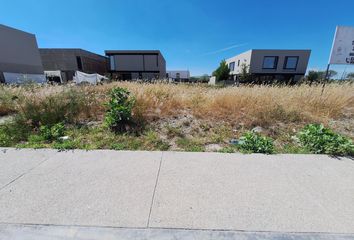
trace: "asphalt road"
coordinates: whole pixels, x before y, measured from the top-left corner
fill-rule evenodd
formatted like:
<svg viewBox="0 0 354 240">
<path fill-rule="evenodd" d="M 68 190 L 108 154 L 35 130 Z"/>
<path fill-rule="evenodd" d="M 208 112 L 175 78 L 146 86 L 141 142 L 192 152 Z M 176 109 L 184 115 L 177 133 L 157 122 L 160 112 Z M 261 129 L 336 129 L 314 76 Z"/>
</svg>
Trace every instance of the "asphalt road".
<svg viewBox="0 0 354 240">
<path fill-rule="evenodd" d="M 155 239 L 173 239 L 166 236 L 181 236 L 177 239 L 222 239 L 225 235 L 242 239 L 354 239 L 354 160 L 346 158 L 334 158 L 322 155 L 254 155 L 206 153 L 104 151 L 78 151 L 59 152 L 52 150 L 19 150 L 2 148 L 0 152 L 0 239 L 32 239 L 24 236 L 37 236 L 33 239 L 72 239 L 70 233 L 85 235 L 90 232 L 106 234 L 127 234 L 125 239 L 141 239 L 127 237 L 154 233 Z M 38 238 L 47 236 L 48 232 L 68 234 L 55 238 Z M 290 238 L 279 238 L 284 235 Z"/>
</svg>

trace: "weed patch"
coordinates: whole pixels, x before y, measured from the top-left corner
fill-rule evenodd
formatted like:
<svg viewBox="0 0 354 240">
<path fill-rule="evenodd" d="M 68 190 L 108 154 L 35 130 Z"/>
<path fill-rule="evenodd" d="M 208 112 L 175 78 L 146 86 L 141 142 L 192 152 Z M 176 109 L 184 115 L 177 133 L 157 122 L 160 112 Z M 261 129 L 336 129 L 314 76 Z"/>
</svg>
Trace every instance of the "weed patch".
<svg viewBox="0 0 354 240">
<path fill-rule="evenodd" d="M 321 124 L 310 124 L 305 126 L 303 130 L 299 133 L 299 139 L 302 146 L 312 153 L 319 154 L 342 155 L 354 155 L 354 146 L 352 140 L 334 132 L 330 129 L 326 128 Z"/>
<path fill-rule="evenodd" d="M 240 139 L 239 149 L 245 152 L 260 153 L 272 154 L 275 151 L 272 139 L 253 132 L 246 132 Z"/>
</svg>

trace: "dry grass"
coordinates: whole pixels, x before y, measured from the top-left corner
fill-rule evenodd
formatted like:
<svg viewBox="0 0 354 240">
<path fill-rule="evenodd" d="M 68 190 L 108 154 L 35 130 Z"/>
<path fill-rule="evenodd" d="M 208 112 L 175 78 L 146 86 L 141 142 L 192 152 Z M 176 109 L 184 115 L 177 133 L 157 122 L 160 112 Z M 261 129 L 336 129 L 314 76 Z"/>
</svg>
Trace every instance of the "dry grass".
<svg viewBox="0 0 354 240">
<path fill-rule="evenodd" d="M 257 125 L 266 126 L 278 122 L 288 123 L 293 122 L 319 122 L 328 123 L 328 121 L 341 118 L 345 111 L 353 111 L 354 101 L 354 85 L 344 84 L 333 84 L 326 86 L 322 95 L 322 86 L 311 86 L 304 85 L 291 87 L 287 86 L 250 86 L 223 88 L 213 88 L 204 86 L 186 85 L 148 84 L 126 83 L 115 83 L 96 87 L 87 87 L 91 89 L 94 88 L 104 96 L 107 91 L 114 86 L 118 86 L 127 88 L 137 97 L 137 104 L 134 110 L 149 120 L 177 116 L 186 111 L 201 119 L 216 121 L 222 120 L 231 123 L 241 123 L 247 126 L 252 126 Z"/>
<path fill-rule="evenodd" d="M 149 123 L 158 119 L 176 117 L 183 113 L 187 112 L 199 119 L 217 122 L 221 120 L 233 125 L 242 125 L 248 127 L 259 125 L 265 127 L 272 125 L 278 122 L 287 124 L 294 123 L 320 122 L 326 124 L 332 120 L 342 119 L 343 114 L 353 114 L 354 98 L 354 85 L 346 84 L 329 84 L 321 95 L 322 86 L 310 86 L 304 85 L 291 87 L 287 86 L 249 86 L 222 88 L 214 88 L 201 85 L 144 84 L 128 82 L 117 82 L 98 86 L 83 86 L 79 87 L 73 86 L 19 87 L 4 87 L 0 90 L 7 93 L 0 96 L 7 96 L 0 99 L 0 111 L 2 115 L 20 110 L 22 103 L 29 99 L 39 102 L 45 101 L 50 96 L 59 96 L 69 89 L 74 89 L 81 97 L 83 106 L 80 111 L 74 114 L 85 120 L 102 120 L 105 108 L 104 104 L 107 100 L 107 94 L 110 89 L 117 86 L 129 89 L 137 99 L 134 111 L 135 116 L 143 119 Z M 15 99 L 12 103 L 10 99 Z"/>
<path fill-rule="evenodd" d="M 68 128 L 67 134 L 73 139 L 60 147 L 71 148 L 85 148 L 92 149 L 101 148 L 124 149 L 201 151 L 211 149 L 217 145 L 227 152 L 233 150 L 229 143 L 230 139 L 238 138 L 246 131 L 256 126 L 262 127 L 262 134 L 273 138 L 277 149 L 281 152 L 298 152 L 302 150 L 292 138 L 305 125 L 309 123 L 322 123 L 338 132 L 354 139 L 354 84 L 329 84 L 322 93 L 322 86 L 248 86 L 221 88 L 210 87 L 205 85 L 175 85 L 159 83 L 155 84 L 147 84 L 128 82 L 116 82 L 97 86 L 76 86 L 72 85 L 54 86 L 24 86 L 18 87 L 0 86 L 0 116 L 20 113 L 19 118 L 14 118 L 13 125 L 0 125 L 0 146 L 51 147 L 58 143 L 46 143 L 34 141 L 32 135 L 38 136 L 39 126 L 65 122 Z M 115 87 L 127 88 L 137 100 L 133 110 L 134 118 L 141 131 L 137 135 L 131 134 L 114 134 L 108 130 L 101 124 L 104 118 L 105 108 L 109 96 L 108 92 Z"/>
</svg>

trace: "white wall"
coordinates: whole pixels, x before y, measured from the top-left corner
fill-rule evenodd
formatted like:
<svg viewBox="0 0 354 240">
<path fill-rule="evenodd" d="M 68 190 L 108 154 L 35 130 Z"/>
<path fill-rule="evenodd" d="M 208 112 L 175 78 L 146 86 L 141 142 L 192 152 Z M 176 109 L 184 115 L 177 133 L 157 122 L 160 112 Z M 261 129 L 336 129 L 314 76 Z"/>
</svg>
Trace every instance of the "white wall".
<svg viewBox="0 0 354 240">
<path fill-rule="evenodd" d="M 229 66 L 230 63 L 233 62 L 235 63 L 235 66 L 234 71 L 230 71 L 230 74 L 233 75 L 239 74 L 241 73 L 242 65 L 245 64 L 248 66 L 250 65 L 251 61 L 252 50 L 248 50 L 250 51 L 245 52 L 233 57 L 226 60 L 227 65 Z"/>
<path fill-rule="evenodd" d="M 216 85 L 216 78 L 217 77 L 213 76 L 211 77 L 210 78 L 208 84 L 211 85 Z"/>
</svg>

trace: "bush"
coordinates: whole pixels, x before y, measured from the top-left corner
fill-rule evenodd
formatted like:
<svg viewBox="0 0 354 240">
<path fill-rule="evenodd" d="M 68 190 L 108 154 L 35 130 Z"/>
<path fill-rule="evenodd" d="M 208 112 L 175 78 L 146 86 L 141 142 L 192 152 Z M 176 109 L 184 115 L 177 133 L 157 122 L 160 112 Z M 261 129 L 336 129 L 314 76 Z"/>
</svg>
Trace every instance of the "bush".
<svg viewBox="0 0 354 240">
<path fill-rule="evenodd" d="M 132 119 L 132 109 L 135 103 L 135 98 L 131 96 L 129 91 L 123 88 L 118 87 L 110 90 L 110 100 L 106 105 L 108 108 L 105 117 L 105 121 L 108 127 L 115 131 L 122 132 L 127 130 L 127 125 L 131 123 Z"/>
<path fill-rule="evenodd" d="M 41 126 L 40 129 L 40 133 L 43 138 L 48 141 L 56 140 L 60 137 L 64 136 L 65 132 L 65 125 L 62 123 L 58 123 L 52 126 Z"/>
<path fill-rule="evenodd" d="M 343 136 L 334 132 L 330 129 L 326 128 L 321 124 L 310 124 L 305 126 L 302 131 L 298 134 L 301 145 L 305 148 L 312 153 L 319 154 L 342 155 L 354 155 L 354 147 L 353 143 L 350 139 Z"/>
<path fill-rule="evenodd" d="M 29 135 L 31 134 L 32 130 L 23 120 L 22 118 L 16 117 L 13 120 L 13 121 L 0 125 L 0 146 L 3 147 L 10 147 L 17 143 L 21 141 L 26 141 Z"/>
<path fill-rule="evenodd" d="M 240 138 L 240 142 L 239 149 L 247 152 L 260 153 L 264 153 L 269 154 L 274 153 L 274 148 L 273 141 L 272 139 L 253 132 L 247 132 Z"/>
</svg>

